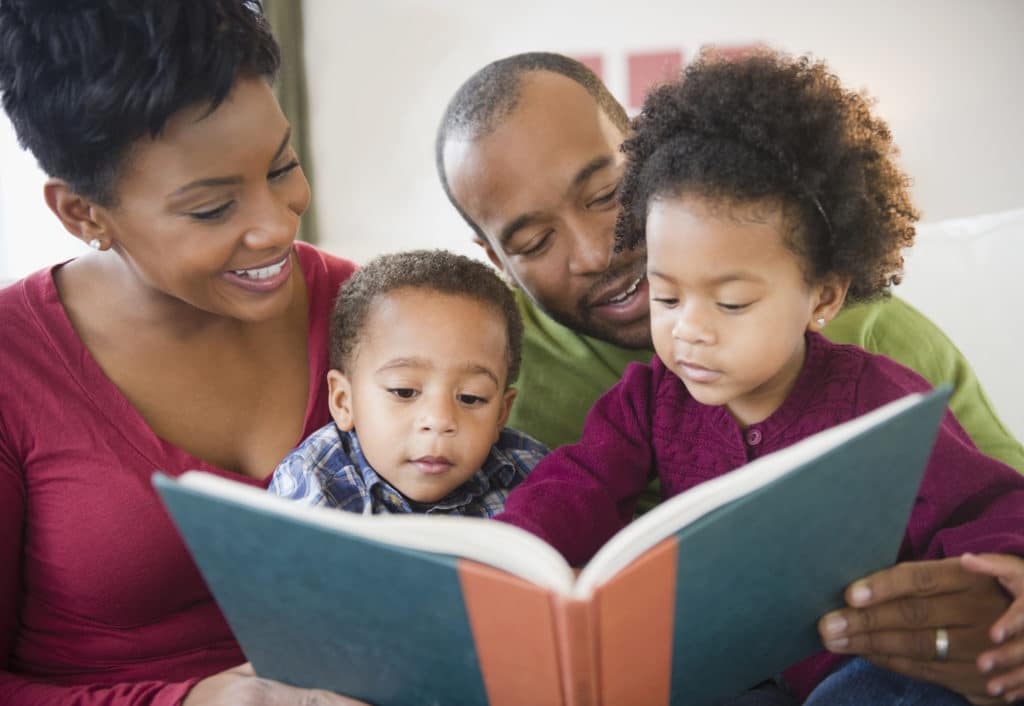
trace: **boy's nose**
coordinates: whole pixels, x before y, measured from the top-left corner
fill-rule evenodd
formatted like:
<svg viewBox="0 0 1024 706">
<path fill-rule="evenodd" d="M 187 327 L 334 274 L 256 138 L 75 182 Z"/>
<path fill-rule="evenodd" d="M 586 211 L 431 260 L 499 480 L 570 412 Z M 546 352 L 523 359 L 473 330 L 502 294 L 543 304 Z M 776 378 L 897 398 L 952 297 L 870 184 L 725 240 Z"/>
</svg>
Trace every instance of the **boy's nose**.
<svg viewBox="0 0 1024 706">
<path fill-rule="evenodd" d="M 453 434 L 457 428 L 454 405 L 451 401 L 437 400 L 427 404 L 424 409 L 419 421 L 419 427 L 421 431 L 442 434 Z"/>
</svg>

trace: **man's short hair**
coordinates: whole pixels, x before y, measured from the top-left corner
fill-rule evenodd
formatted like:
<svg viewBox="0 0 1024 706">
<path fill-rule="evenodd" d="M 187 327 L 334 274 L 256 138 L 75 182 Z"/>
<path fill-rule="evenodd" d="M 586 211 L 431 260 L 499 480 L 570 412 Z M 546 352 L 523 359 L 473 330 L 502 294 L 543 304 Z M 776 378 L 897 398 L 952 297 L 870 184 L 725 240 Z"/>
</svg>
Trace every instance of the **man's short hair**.
<svg viewBox="0 0 1024 706">
<path fill-rule="evenodd" d="M 438 130 L 435 142 L 435 157 L 438 174 L 448 199 L 480 238 L 484 234 L 457 202 L 452 193 L 444 166 L 443 155 L 445 146 L 450 139 L 475 140 L 493 131 L 511 114 L 518 104 L 522 78 L 527 73 L 545 71 L 562 75 L 583 87 L 612 122 L 625 134 L 629 128 L 629 119 L 625 110 L 595 73 L 581 62 L 560 54 L 544 52 L 530 52 L 507 57 L 490 63 L 475 73 L 460 86 L 446 108 Z"/>
</svg>

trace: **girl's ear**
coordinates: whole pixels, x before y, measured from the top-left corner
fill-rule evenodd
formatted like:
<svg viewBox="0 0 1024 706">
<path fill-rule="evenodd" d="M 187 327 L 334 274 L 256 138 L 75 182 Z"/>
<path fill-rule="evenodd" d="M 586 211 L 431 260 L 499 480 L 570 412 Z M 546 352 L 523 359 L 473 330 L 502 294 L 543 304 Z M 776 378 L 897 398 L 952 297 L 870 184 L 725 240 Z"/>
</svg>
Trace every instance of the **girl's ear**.
<svg viewBox="0 0 1024 706">
<path fill-rule="evenodd" d="M 76 193 L 63 180 L 50 178 L 44 183 L 44 198 L 49 208 L 57 217 L 67 231 L 84 243 L 95 249 L 108 249 L 112 243 L 112 238 L 103 224 L 98 212 L 99 207 L 92 202 Z"/>
<path fill-rule="evenodd" d="M 828 275 L 822 283 L 817 286 L 817 303 L 812 311 L 811 319 L 808 324 L 808 330 L 820 332 L 840 311 L 844 303 L 851 281 L 849 277 L 841 277 L 837 275 Z"/>
<path fill-rule="evenodd" d="M 351 431 L 355 425 L 352 403 L 352 393 L 351 384 L 347 376 L 338 369 L 330 369 L 327 374 L 327 380 L 329 391 L 329 407 L 332 418 L 341 431 Z"/>
</svg>

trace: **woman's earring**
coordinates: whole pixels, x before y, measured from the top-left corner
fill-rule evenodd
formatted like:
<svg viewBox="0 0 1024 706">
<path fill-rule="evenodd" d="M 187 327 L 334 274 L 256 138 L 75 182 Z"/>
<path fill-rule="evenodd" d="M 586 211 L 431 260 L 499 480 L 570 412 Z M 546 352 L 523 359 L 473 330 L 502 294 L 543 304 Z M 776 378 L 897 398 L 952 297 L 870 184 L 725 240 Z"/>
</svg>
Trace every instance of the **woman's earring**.
<svg viewBox="0 0 1024 706">
<path fill-rule="evenodd" d="M 824 317 L 820 317 L 816 319 L 816 323 L 817 323 L 819 327 L 824 327 L 826 320 Z"/>
<path fill-rule="evenodd" d="M 93 238 L 88 242 L 88 246 L 93 249 L 98 251 L 102 249 L 102 242 L 97 238 Z"/>
</svg>

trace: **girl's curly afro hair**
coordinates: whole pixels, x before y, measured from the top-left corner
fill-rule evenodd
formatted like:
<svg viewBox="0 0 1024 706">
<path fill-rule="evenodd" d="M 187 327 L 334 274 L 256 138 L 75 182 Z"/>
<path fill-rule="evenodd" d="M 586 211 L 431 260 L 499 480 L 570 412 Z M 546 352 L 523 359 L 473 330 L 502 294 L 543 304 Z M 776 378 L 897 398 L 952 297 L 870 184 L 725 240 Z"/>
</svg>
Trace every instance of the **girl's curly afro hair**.
<svg viewBox="0 0 1024 706">
<path fill-rule="evenodd" d="M 805 260 L 806 277 L 813 283 L 830 274 L 850 277 L 849 300 L 864 300 L 888 294 L 889 285 L 900 282 L 902 271 L 901 249 L 912 245 L 918 216 L 908 194 L 909 180 L 894 162 L 897 151 L 886 123 L 870 113 L 871 102 L 861 93 L 845 90 L 824 63 L 763 50 L 730 60 L 705 50 L 685 71 L 681 80 L 655 88 L 647 97 L 640 115 L 634 120 L 632 136 L 622 145 L 628 161 L 620 192 L 622 207 L 616 232 L 618 248 L 634 247 L 643 240 L 649 202 L 655 198 L 690 193 L 727 202 L 776 200 L 793 226 L 786 243 Z"/>
</svg>

